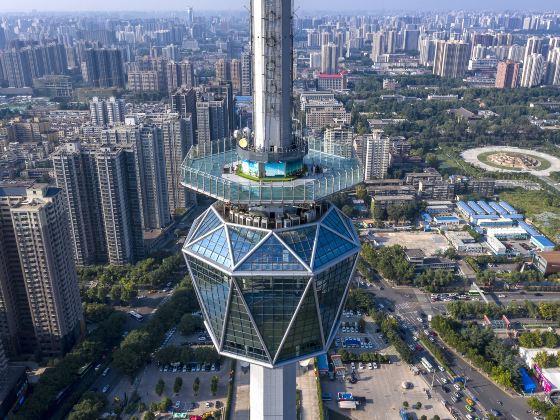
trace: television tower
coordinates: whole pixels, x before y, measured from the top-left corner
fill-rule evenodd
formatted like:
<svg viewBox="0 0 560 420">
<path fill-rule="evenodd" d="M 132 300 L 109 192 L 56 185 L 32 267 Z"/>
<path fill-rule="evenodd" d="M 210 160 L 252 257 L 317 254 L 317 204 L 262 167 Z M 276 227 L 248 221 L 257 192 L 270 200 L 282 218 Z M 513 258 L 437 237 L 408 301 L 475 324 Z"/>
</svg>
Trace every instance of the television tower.
<svg viewBox="0 0 560 420">
<path fill-rule="evenodd" d="M 220 354 L 250 363 L 250 419 L 296 419 L 296 363 L 326 352 L 334 339 L 360 249 L 360 242 L 351 221 L 326 199 L 362 181 L 363 173 L 357 160 L 323 152 L 321 142 L 303 137 L 292 120 L 292 0 L 251 0 L 254 127 L 236 133 L 234 137 L 192 146 L 182 166 L 182 185 L 218 200 L 194 221 L 183 247 L 183 251 L 203 314 L 205 325 L 216 348 Z"/>
</svg>

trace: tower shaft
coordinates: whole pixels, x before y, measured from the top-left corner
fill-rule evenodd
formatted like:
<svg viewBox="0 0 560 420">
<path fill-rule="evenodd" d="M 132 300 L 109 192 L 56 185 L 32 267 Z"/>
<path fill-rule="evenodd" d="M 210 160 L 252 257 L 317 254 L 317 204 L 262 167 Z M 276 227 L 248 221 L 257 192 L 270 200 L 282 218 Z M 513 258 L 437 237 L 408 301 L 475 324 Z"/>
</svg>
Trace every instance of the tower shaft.
<svg viewBox="0 0 560 420">
<path fill-rule="evenodd" d="M 292 143 L 292 47 L 293 43 L 292 26 L 292 0 L 252 0 L 252 42 L 254 69 L 253 75 L 254 103 L 254 148 L 269 151 L 277 151 L 289 147 Z"/>
</svg>

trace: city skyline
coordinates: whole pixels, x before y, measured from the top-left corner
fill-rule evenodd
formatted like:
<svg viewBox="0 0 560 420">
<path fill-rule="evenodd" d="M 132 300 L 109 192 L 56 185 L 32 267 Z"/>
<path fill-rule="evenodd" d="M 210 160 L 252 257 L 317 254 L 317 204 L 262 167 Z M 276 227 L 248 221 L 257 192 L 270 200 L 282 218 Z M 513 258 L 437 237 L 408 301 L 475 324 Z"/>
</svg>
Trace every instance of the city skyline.
<svg viewBox="0 0 560 420">
<path fill-rule="evenodd" d="M 443 12 L 460 10 L 477 11 L 526 11 L 530 12 L 557 11 L 549 0 L 538 0 L 531 2 L 530 8 L 527 8 L 527 3 L 520 0 L 508 2 L 507 7 L 502 4 L 489 5 L 485 0 L 473 0 L 465 7 L 450 7 L 448 2 L 443 0 L 428 0 L 418 3 L 412 0 L 399 0 L 389 3 L 371 4 L 370 0 L 355 0 L 341 8 L 337 1 L 307 0 L 294 0 L 294 8 L 296 13 L 303 11 L 307 13 L 332 12 L 339 14 L 346 14 L 349 10 L 365 12 L 423 12 L 436 11 Z M 240 11 L 250 7 L 250 1 L 238 3 L 227 0 L 219 0 L 201 5 L 195 4 L 190 5 L 178 0 L 172 0 L 159 5 L 152 2 L 127 0 L 121 1 L 116 3 L 109 0 L 96 1 L 94 9 L 89 2 L 82 4 L 68 0 L 64 0 L 50 3 L 37 0 L 24 0 L 18 2 L 11 7 L 0 6 L 0 13 L 29 12 L 35 11 L 44 12 L 86 12 L 90 11 L 99 12 L 145 12 L 150 11 L 175 12 L 184 10 L 189 6 L 194 8 L 196 12 Z"/>
</svg>

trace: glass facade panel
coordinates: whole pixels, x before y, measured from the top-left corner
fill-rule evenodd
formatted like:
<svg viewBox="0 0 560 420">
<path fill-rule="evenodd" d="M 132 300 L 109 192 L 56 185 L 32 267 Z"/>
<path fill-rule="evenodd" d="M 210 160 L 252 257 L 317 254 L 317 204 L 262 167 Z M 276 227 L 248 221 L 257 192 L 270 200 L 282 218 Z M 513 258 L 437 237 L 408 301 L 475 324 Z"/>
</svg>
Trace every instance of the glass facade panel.
<svg viewBox="0 0 560 420">
<path fill-rule="evenodd" d="M 313 288 L 310 287 L 304 298 L 301 306 L 280 350 L 277 362 L 288 360 L 310 353 L 318 351 L 323 348 L 321 333 L 317 312 Z"/>
<path fill-rule="evenodd" d="M 348 230 L 346 226 L 337 213 L 335 208 L 333 208 L 326 217 L 321 223 L 351 240 L 353 240 L 353 236 L 351 234 Z"/>
<path fill-rule="evenodd" d="M 222 222 L 217 216 L 212 209 L 209 209 L 204 219 L 200 224 L 193 238 L 199 238 L 205 234 L 218 227 Z"/>
<path fill-rule="evenodd" d="M 214 334 L 214 337 L 219 341 L 221 337 L 223 327 L 230 287 L 230 277 L 211 266 L 201 261 L 190 256 L 187 256 L 188 263 L 194 277 L 193 280 L 199 292 L 204 307 L 209 318 L 209 322 Z"/>
<path fill-rule="evenodd" d="M 240 355 L 265 361 L 270 362 L 257 334 L 248 314 L 245 306 L 236 287 L 234 287 L 232 293 L 224 340 L 223 350 L 229 352 Z"/>
<path fill-rule="evenodd" d="M 283 246 L 275 236 L 271 236 L 257 248 L 240 266 L 237 270 L 242 271 L 307 271 L 305 267 Z"/>
<path fill-rule="evenodd" d="M 309 265 L 311 264 L 311 260 L 317 226 L 312 226 L 283 232 L 278 232 L 277 234 L 300 258 Z"/>
<path fill-rule="evenodd" d="M 337 313 L 352 271 L 353 265 L 357 256 L 351 256 L 324 271 L 315 277 L 315 282 L 321 318 L 326 341 L 330 335 L 333 326 L 336 320 Z"/>
<path fill-rule="evenodd" d="M 232 268 L 233 265 L 231 257 L 229 253 L 229 249 L 224 228 L 217 229 L 218 230 L 198 241 L 190 244 L 187 248 L 194 252 L 212 261 L 228 268 Z"/>
<path fill-rule="evenodd" d="M 228 230 L 234 259 L 235 263 L 236 263 L 247 254 L 266 236 L 267 232 L 266 232 L 233 226 L 228 226 Z"/>
<path fill-rule="evenodd" d="M 356 247 L 353 243 L 343 239 L 339 236 L 326 229 L 321 227 L 319 232 L 314 263 L 314 270 L 332 261 Z"/>
<path fill-rule="evenodd" d="M 310 277 L 294 277 L 290 278 L 274 277 L 239 277 L 236 281 L 244 297 L 250 312 L 271 355 L 275 354 L 295 311 L 309 281 Z"/>
</svg>

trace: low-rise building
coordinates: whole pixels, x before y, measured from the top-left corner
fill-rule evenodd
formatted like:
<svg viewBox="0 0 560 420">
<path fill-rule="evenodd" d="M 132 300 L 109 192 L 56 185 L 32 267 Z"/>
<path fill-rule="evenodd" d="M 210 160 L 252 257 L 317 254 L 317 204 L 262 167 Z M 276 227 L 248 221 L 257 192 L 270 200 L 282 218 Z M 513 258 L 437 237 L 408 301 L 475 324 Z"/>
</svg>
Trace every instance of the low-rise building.
<svg viewBox="0 0 560 420">
<path fill-rule="evenodd" d="M 487 236 L 496 238 L 500 240 L 521 240 L 528 239 L 529 236 L 525 230 L 519 227 L 511 227 L 509 228 L 487 228 L 486 231 Z"/>
<path fill-rule="evenodd" d="M 413 195 L 394 195 L 392 196 L 375 196 L 373 199 L 373 204 L 374 208 L 380 208 L 387 209 L 387 207 L 393 206 L 404 205 L 416 200 L 416 197 Z"/>
<path fill-rule="evenodd" d="M 484 252 L 484 249 L 481 243 L 476 242 L 474 238 L 468 232 L 462 231 L 455 232 L 453 231 L 449 231 L 445 233 L 446 238 L 456 251 L 460 253 L 471 254 L 479 254 Z"/>
<path fill-rule="evenodd" d="M 407 260 L 410 264 L 414 265 L 417 271 L 432 270 L 455 270 L 457 266 L 456 262 L 447 258 L 439 257 L 430 257 L 426 256 L 423 250 L 419 249 L 405 249 L 405 256 Z"/>
<path fill-rule="evenodd" d="M 533 261 L 535 266 L 542 274 L 547 275 L 556 273 L 560 273 L 560 251 L 551 251 L 547 252 L 542 252 L 535 254 Z"/>
<path fill-rule="evenodd" d="M 507 249 L 506 247 L 500 240 L 493 236 L 487 236 L 486 239 L 486 243 L 488 247 L 493 254 L 497 256 L 502 256 L 507 254 Z"/>
</svg>

